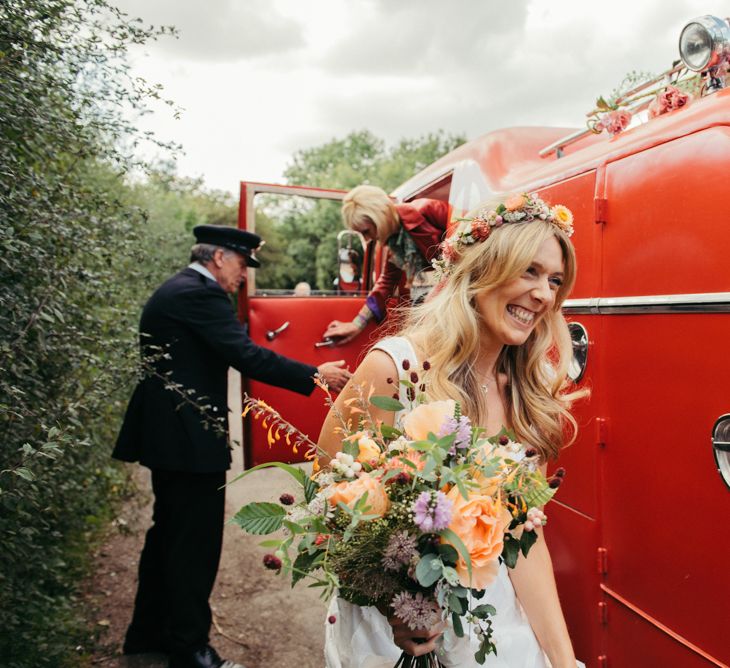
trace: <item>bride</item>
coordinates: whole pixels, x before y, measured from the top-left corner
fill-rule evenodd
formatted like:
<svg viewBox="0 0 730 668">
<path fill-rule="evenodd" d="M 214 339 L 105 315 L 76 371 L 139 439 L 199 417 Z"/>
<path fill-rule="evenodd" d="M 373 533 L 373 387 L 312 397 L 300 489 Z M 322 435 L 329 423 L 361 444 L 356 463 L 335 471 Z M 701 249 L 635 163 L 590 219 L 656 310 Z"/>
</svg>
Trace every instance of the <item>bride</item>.
<svg viewBox="0 0 730 668">
<path fill-rule="evenodd" d="M 567 395 L 564 381 L 571 356 L 570 337 L 560 309 L 575 282 L 576 258 L 569 236 L 572 232 L 572 214 L 563 206 L 550 207 L 535 195 L 517 195 L 484 206 L 474 218 L 464 222 L 444 244 L 440 269 L 445 277 L 429 301 L 408 311 L 398 336 L 382 339 L 370 351 L 335 404 L 347 420 L 350 415 L 347 402 L 357 384 L 373 384 L 375 395 L 392 395 L 398 379 L 408 377 L 407 368 L 421 369 L 428 361 L 428 393 L 432 399 L 455 399 L 472 421 L 496 435 L 504 425 L 515 432 L 520 442 L 539 451 L 543 463 L 556 457 L 567 436 L 574 438 L 576 425 L 567 408 L 577 393 Z M 498 608 L 493 624 L 497 655 L 489 655 L 485 665 L 494 668 L 575 668 L 576 661 L 558 598 L 549 551 L 542 535 L 526 558 L 519 559 L 514 570 L 501 565 L 497 579 L 488 587 L 484 600 Z M 443 666 L 478 666 L 473 656 L 478 642 L 475 632 L 458 639 L 445 623 L 427 631 L 413 631 L 395 616 L 387 618 L 376 608 L 356 606 L 336 597 L 330 607 L 325 644 L 327 668 L 392 668 L 403 650 L 416 657 L 436 650 Z M 339 448 L 335 417 L 330 413 L 322 429 L 319 445 L 332 456 Z M 398 417 L 393 413 L 372 407 L 373 418 L 392 425 Z"/>
</svg>

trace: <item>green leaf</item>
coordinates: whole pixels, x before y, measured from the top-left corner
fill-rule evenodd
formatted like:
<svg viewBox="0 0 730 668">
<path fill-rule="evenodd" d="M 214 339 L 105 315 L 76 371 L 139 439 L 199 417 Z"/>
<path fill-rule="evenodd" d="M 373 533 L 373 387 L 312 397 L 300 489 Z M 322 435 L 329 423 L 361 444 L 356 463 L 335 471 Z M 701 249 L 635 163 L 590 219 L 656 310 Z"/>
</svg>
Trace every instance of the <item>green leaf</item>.
<svg viewBox="0 0 730 668">
<path fill-rule="evenodd" d="M 35 481 L 35 476 L 28 468 L 20 467 L 14 470 L 14 474 L 28 481 Z"/>
<path fill-rule="evenodd" d="M 491 605 L 487 604 L 482 604 L 471 610 L 472 614 L 480 619 L 486 619 L 490 616 L 496 615 L 497 611 L 495 607 Z"/>
<path fill-rule="evenodd" d="M 287 512 L 280 505 L 266 502 L 252 502 L 242 507 L 231 520 L 235 524 L 239 526 L 249 533 L 259 535 L 263 535 L 271 533 L 279 529 Z"/>
<path fill-rule="evenodd" d="M 266 462 L 245 471 L 226 484 L 229 485 L 259 470 L 275 467 L 284 470 L 294 477 L 300 484 L 305 485 L 304 481 L 308 479 L 306 472 L 302 469 L 291 465 L 280 462 Z"/>
<path fill-rule="evenodd" d="M 459 615 L 455 611 L 452 614 L 452 625 L 455 633 L 457 637 L 464 637 L 464 631 L 461 619 Z"/>
<path fill-rule="evenodd" d="M 383 410 L 396 412 L 404 410 L 405 408 L 401 402 L 392 397 L 382 396 L 374 396 L 370 398 L 370 403 Z"/>
<path fill-rule="evenodd" d="M 543 506 L 549 502 L 558 490 L 550 488 L 547 484 L 545 484 L 523 492 L 522 496 L 528 507 L 538 507 Z"/>
<path fill-rule="evenodd" d="M 524 557 L 527 557 L 529 551 L 538 539 L 537 531 L 528 531 L 524 530 L 520 539 L 520 548 L 522 553 Z"/>
<path fill-rule="evenodd" d="M 359 454 L 359 445 L 356 440 L 342 440 L 342 446 L 341 451 L 346 454 L 353 456 L 355 459 Z"/>
<path fill-rule="evenodd" d="M 469 552 L 462 540 L 452 530 L 448 528 L 438 533 L 441 537 L 456 548 L 466 563 L 469 576 L 471 579 L 472 570 L 472 566 Z"/>
<path fill-rule="evenodd" d="M 292 577 L 292 587 L 312 570 L 317 568 L 322 559 L 323 553 L 322 551 L 317 551 L 310 554 L 307 552 L 303 552 L 298 555 L 293 564 Z"/>
<path fill-rule="evenodd" d="M 503 546 L 502 557 L 509 568 L 514 568 L 518 559 L 520 550 L 520 542 L 509 534 L 506 533 Z"/>
<path fill-rule="evenodd" d="M 381 433 L 383 437 L 388 440 L 393 440 L 397 438 L 402 435 L 402 432 L 398 429 L 389 425 L 382 423 L 380 429 Z"/>
<path fill-rule="evenodd" d="M 467 608 L 467 604 L 465 599 L 456 595 L 453 591 L 449 596 L 448 600 L 449 608 L 454 612 L 462 615 L 466 612 Z"/>
<path fill-rule="evenodd" d="M 438 555 L 432 553 L 423 556 L 417 564 L 415 573 L 417 581 L 424 587 L 431 587 L 442 575 L 443 563 Z"/>
<path fill-rule="evenodd" d="M 452 566 L 456 564 L 458 559 L 458 551 L 451 545 L 442 543 L 438 545 L 437 550 L 442 559 L 444 563 Z"/>
<path fill-rule="evenodd" d="M 459 577 L 457 571 L 453 567 L 449 566 L 444 566 L 442 570 L 442 575 L 450 585 L 455 586 L 459 585 Z"/>
</svg>

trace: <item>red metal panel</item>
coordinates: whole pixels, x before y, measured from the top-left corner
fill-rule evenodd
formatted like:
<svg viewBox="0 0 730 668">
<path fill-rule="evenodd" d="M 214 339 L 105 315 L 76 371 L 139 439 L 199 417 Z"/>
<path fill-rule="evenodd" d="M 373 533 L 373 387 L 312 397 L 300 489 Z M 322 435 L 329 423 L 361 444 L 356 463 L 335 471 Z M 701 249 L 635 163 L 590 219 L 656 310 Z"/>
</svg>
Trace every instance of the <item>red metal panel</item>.
<svg viewBox="0 0 730 668">
<path fill-rule="evenodd" d="M 283 355 L 317 366 L 323 362 L 342 359 L 346 360 L 351 370 L 355 369 L 364 345 L 369 341 L 372 330 L 366 332 L 350 344 L 335 348 L 315 348 L 314 344 L 322 339 L 322 335 L 328 323 L 334 319 L 350 321 L 361 306 L 363 297 L 298 297 L 284 298 L 249 297 L 249 333 L 253 341 Z M 283 417 L 316 441 L 327 410 L 324 393 L 317 389 L 308 397 L 262 383 L 243 379 L 249 395 L 263 400 L 281 413 Z M 294 462 L 303 460 L 303 452 L 293 452 L 283 439 L 270 448 L 267 443 L 267 433 L 258 422 L 248 418 L 245 442 L 246 468 L 268 461 Z M 288 321 L 291 325 L 271 342 L 266 340 L 266 332 L 277 328 Z"/>
<path fill-rule="evenodd" d="M 578 277 L 570 299 L 594 297 L 598 288 L 600 276 L 599 258 L 601 229 L 595 222 L 594 196 L 596 185 L 596 171 L 589 172 L 550 186 L 539 191 L 540 196 L 551 204 L 562 204 L 570 208 L 574 216 L 574 224 L 575 232 L 572 238 L 578 260 Z"/>
<path fill-rule="evenodd" d="M 717 292 L 730 290 L 730 270 L 728 266 L 728 209 L 721 185 L 730 152 L 730 128 L 714 127 L 653 148 L 608 165 L 608 206 L 605 243 L 603 295 L 610 296 Z"/>
<path fill-rule="evenodd" d="M 577 657 L 586 663 L 588 668 L 593 668 L 598 665 L 597 660 L 599 653 L 601 624 L 598 616 L 601 599 L 600 577 L 595 567 L 597 536 L 597 522 L 582 515 L 554 500 L 546 508 L 548 523 L 545 532 L 553 564 L 561 602 Z"/>
<path fill-rule="evenodd" d="M 725 635 L 730 621 L 730 581 L 723 576 L 730 547 L 730 535 L 717 523 L 730 507 L 730 496 L 715 467 L 710 440 L 711 429 L 716 418 L 730 409 L 730 394 L 718 391 L 717 379 L 729 377 L 730 360 L 724 352 L 730 339 L 730 316 L 723 314 L 683 315 L 607 316 L 604 323 L 603 381 L 612 390 L 602 395 L 606 413 L 611 416 L 610 435 L 605 450 L 603 527 L 609 562 L 607 585 L 651 616 L 725 662 L 730 662 L 730 646 Z M 626 637 L 609 622 L 610 647 L 627 645 Z M 632 650 L 641 657 L 643 649 L 631 642 Z"/>
<path fill-rule="evenodd" d="M 712 658 L 698 648 L 693 648 L 678 638 L 673 637 L 659 628 L 652 621 L 645 618 L 611 596 L 606 595 L 608 621 L 612 638 L 617 639 L 609 645 L 607 665 L 611 668 L 644 668 L 648 666 L 679 668 L 711 668 L 715 666 L 727 668 L 725 664 Z"/>
</svg>

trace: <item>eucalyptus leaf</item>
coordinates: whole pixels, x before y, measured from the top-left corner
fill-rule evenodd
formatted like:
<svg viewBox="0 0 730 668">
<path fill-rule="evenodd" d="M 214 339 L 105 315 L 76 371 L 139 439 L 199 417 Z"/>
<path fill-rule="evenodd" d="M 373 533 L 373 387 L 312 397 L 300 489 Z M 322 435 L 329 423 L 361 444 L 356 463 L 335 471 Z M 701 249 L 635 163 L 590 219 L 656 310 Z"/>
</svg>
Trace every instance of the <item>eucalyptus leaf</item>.
<svg viewBox="0 0 730 668">
<path fill-rule="evenodd" d="M 381 396 L 374 396 L 370 398 L 370 403 L 383 410 L 395 412 L 401 411 L 405 409 L 402 403 L 393 397 Z"/>
<path fill-rule="evenodd" d="M 424 555 L 417 564 L 415 573 L 416 579 L 423 587 L 430 587 L 441 577 L 443 565 L 438 555 L 432 553 Z"/>
</svg>

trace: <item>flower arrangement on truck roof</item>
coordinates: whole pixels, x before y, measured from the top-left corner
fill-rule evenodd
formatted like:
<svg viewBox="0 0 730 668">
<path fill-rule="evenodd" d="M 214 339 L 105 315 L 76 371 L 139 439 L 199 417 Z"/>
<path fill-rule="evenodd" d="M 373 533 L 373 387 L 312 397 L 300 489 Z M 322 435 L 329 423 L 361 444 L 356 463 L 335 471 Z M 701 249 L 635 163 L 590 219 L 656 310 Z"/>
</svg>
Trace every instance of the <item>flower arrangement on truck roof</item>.
<svg viewBox="0 0 730 668">
<path fill-rule="evenodd" d="M 316 445 L 289 425 L 275 410 L 259 400 L 245 397 L 245 412 L 261 418 L 275 436 L 283 431 L 289 439 L 306 442 L 315 468 L 311 478 L 303 469 L 280 463 L 267 463 L 249 470 L 237 479 L 263 467 L 276 466 L 290 472 L 302 486 L 301 499 L 283 493 L 280 504 L 256 502 L 243 506 L 232 520 L 251 534 L 270 534 L 284 528 L 283 536 L 263 543 L 273 551 L 264 557 L 264 566 L 291 576 L 293 585 L 306 578 L 328 598 L 336 592 L 347 601 L 394 613 L 413 629 L 428 628 L 441 619 L 450 621 L 457 636 L 464 635 L 464 620 L 477 627 L 480 641 L 476 659 L 480 664 L 496 647 L 492 637 L 490 617 L 497 612 L 482 595 L 496 575 L 500 562 L 514 568 L 520 554 L 526 555 L 537 539 L 535 529 L 547 521 L 541 507 L 550 500 L 560 483 L 564 471 L 560 470 L 549 481 L 540 470 L 537 450 L 519 445 L 507 430 L 489 438 L 463 414 L 455 401 L 430 401 L 415 370 L 405 383 L 412 404 L 407 407 L 394 397 L 372 396 L 372 389 L 358 387 L 349 409 L 359 417 L 358 425 L 347 424 L 339 414 L 342 448 L 324 467 L 319 466 Z M 403 413 L 395 427 L 373 422 L 368 405 Z M 416 658 L 404 655 L 398 665 L 420 667 L 439 665 L 437 656 L 428 655 Z M 336 410 L 328 392 L 328 404 Z"/>
</svg>

